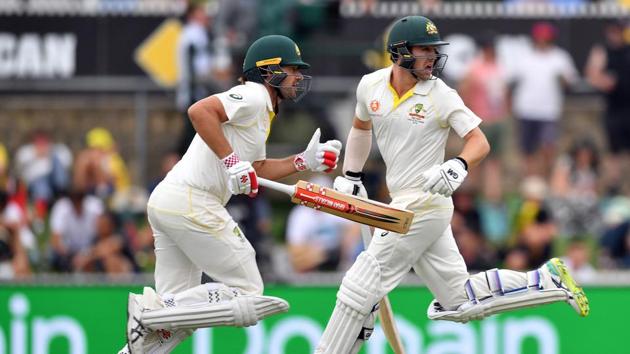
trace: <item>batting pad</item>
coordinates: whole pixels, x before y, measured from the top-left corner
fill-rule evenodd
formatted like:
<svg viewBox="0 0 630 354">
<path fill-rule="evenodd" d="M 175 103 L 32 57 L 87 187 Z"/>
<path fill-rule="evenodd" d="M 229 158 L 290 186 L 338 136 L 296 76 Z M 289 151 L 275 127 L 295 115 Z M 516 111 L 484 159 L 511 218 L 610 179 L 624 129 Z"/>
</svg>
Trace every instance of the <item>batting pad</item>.
<svg viewBox="0 0 630 354">
<path fill-rule="evenodd" d="M 242 295 L 238 289 L 228 287 L 222 284 L 210 283 L 198 286 L 173 296 L 165 295 L 163 299 L 166 307 L 159 309 L 142 311 L 142 324 L 152 330 L 165 329 L 169 330 L 186 329 L 221 326 L 233 326 L 242 327 L 254 325 L 260 320 L 274 314 L 288 311 L 289 305 L 285 300 L 275 297 L 256 295 Z"/>
<path fill-rule="evenodd" d="M 337 302 L 330 319 L 315 352 L 325 354 L 347 354 L 356 342 L 367 316 L 371 313 L 375 305 L 380 299 L 379 295 L 381 286 L 380 282 L 381 276 L 380 269 L 376 260 L 366 252 L 362 252 L 344 278 L 337 294 Z"/>
<path fill-rule="evenodd" d="M 543 280 L 538 269 L 526 273 L 527 284 L 521 288 L 505 289 L 500 270 L 492 269 L 485 272 L 487 286 L 482 289 L 475 289 L 470 279 L 465 283 L 465 290 L 469 300 L 454 311 L 445 310 L 436 300 L 432 301 L 427 311 L 428 318 L 435 320 L 446 320 L 465 323 L 471 320 L 479 320 L 491 315 L 515 309 L 538 306 L 550 303 L 569 300 L 571 296 L 569 292 L 562 288 L 544 289 L 542 285 Z M 479 294 L 487 294 L 491 294 L 479 299 Z"/>
</svg>

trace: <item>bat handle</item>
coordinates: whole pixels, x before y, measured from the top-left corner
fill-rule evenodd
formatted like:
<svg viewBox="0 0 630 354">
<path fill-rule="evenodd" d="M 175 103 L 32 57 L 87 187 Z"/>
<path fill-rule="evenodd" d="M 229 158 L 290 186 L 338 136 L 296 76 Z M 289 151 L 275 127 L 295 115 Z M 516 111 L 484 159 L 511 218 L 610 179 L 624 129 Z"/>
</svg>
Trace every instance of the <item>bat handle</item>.
<svg viewBox="0 0 630 354">
<path fill-rule="evenodd" d="M 258 177 L 258 180 L 259 184 L 265 187 L 278 191 L 285 193 L 291 196 L 295 194 L 296 189 L 295 185 L 290 185 L 284 184 L 269 180 L 264 178 Z"/>
</svg>

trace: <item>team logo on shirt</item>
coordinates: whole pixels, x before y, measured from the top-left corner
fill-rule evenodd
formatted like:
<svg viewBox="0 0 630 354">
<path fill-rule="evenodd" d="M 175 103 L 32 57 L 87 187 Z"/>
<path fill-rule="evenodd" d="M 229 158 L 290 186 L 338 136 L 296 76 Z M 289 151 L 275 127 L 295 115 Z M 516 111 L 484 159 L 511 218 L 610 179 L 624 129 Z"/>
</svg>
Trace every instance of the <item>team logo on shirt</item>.
<svg viewBox="0 0 630 354">
<path fill-rule="evenodd" d="M 378 110 L 380 106 L 380 102 L 377 100 L 372 100 L 369 106 L 372 111 L 373 112 L 379 111 Z"/>
<path fill-rule="evenodd" d="M 411 108 L 408 114 L 408 119 L 411 123 L 415 125 L 418 124 L 423 124 L 424 122 L 425 116 L 423 113 L 423 104 L 416 104 L 411 107 Z"/>
<path fill-rule="evenodd" d="M 238 225 L 234 227 L 233 232 L 235 236 L 239 239 L 241 243 L 245 243 L 245 240 L 243 236 L 242 232 L 238 226 Z"/>
<path fill-rule="evenodd" d="M 243 98 L 243 96 L 239 94 L 233 93 L 228 95 L 230 96 L 229 97 L 236 100 L 242 100 Z"/>
</svg>

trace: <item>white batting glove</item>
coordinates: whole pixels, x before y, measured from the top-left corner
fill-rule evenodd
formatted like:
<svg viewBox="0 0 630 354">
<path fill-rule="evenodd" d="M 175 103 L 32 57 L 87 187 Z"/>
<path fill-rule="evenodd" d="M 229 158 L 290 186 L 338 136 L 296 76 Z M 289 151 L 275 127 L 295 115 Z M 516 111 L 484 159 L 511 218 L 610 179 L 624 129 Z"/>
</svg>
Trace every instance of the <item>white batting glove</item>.
<svg viewBox="0 0 630 354">
<path fill-rule="evenodd" d="M 338 191 L 343 193 L 360 196 L 361 197 L 367 198 L 367 192 L 362 182 L 360 177 L 354 177 L 346 175 L 336 177 L 334 181 L 333 188 Z"/>
<path fill-rule="evenodd" d="M 450 197 L 456 189 L 460 186 L 467 175 L 466 166 L 463 161 L 456 158 L 453 158 L 440 165 L 436 165 L 421 174 L 420 179 L 423 191 L 432 193 L 433 194 L 439 194 Z"/>
<path fill-rule="evenodd" d="M 319 128 L 318 128 L 311 139 L 305 151 L 295 156 L 294 161 L 294 165 L 298 171 L 303 171 L 307 169 L 317 172 L 324 172 L 328 173 L 332 171 L 336 168 L 340 152 L 343 144 L 337 140 L 329 140 L 324 143 L 319 142 L 321 133 Z"/>
<path fill-rule="evenodd" d="M 258 191 L 258 184 L 256 172 L 249 161 L 241 161 L 236 154 L 232 153 L 227 157 L 222 160 L 227 169 L 226 172 L 228 176 L 228 188 L 233 195 L 246 194 L 252 198 L 256 196 Z"/>
</svg>

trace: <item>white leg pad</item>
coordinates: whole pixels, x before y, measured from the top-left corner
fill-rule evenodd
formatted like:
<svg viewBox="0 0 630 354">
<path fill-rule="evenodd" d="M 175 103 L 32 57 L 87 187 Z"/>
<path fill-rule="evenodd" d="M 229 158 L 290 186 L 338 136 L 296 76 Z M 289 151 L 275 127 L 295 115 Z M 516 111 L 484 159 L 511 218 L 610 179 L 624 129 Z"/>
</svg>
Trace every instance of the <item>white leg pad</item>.
<svg viewBox="0 0 630 354">
<path fill-rule="evenodd" d="M 219 326 L 234 326 L 241 327 L 254 325 L 260 320 L 274 314 L 288 311 L 289 305 L 285 300 L 268 296 L 244 295 L 237 289 L 228 287 L 222 284 L 214 283 L 208 283 L 185 291 L 170 298 L 166 295 L 163 299 L 167 307 L 155 310 L 147 310 L 143 311 L 141 319 L 143 325 L 150 330 L 165 329 L 192 329 Z M 174 306 L 167 305 L 174 302 Z"/>
<path fill-rule="evenodd" d="M 377 261 L 372 256 L 363 251 L 359 256 L 354 264 L 345 276 L 337 294 L 337 303 L 320 341 L 316 349 L 316 353 L 341 354 L 348 354 L 357 340 L 367 316 L 372 312 L 374 305 L 381 299 L 381 273 Z"/>
<path fill-rule="evenodd" d="M 508 290 L 504 289 L 498 269 L 493 269 L 486 272 L 486 276 L 489 290 L 492 295 L 481 299 L 476 297 L 476 293 L 472 286 L 470 281 L 466 282 L 465 290 L 469 299 L 470 300 L 460 306 L 455 310 L 450 311 L 446 310 L 435 300 L 430 304 L 427 313 L 428 318 L 435 320 L 447 320 L 457 322 L 465 323 L 471 320 L 477 320 L 495 314 L 515 309 L 537 306 L 550 303 L 562 301 L 567 301 L 570 297 L 570 293 L 564 289 L 560 288 L 548 289 L 543 289 L 541 285 L 541 277 L 538 269 L 527 273 L 527 285 L 521 288 Z"/>
</svg>

